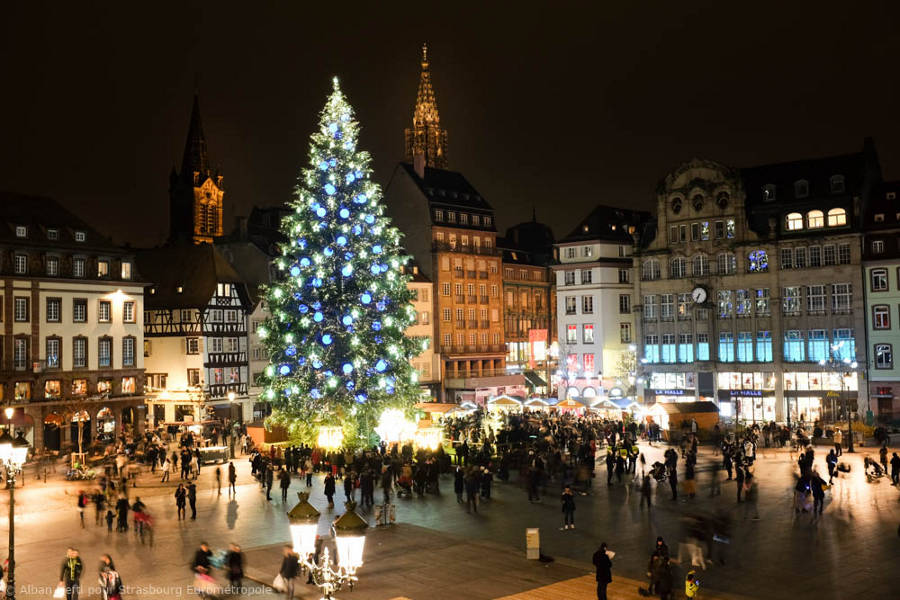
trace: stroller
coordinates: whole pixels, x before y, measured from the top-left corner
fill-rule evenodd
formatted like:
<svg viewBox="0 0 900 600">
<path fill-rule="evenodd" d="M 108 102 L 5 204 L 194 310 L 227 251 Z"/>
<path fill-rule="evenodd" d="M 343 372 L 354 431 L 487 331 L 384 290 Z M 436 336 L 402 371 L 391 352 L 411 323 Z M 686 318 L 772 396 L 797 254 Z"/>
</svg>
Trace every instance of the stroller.
<svg viewBox="0 0 900 600">
<path fill-rule="evenodd" d="M 865 472 L 867 480 L 869 483 L 876 481 L 887 474 L 877 461 L 870 459 L 868 456 L 864 458 Z"/>
<path fill-rule="evenodd" d="M 650 474 L 657 483 L 661 483 L 665 481 L 667 477 L 665 465 L 657 460 L 653 464 L 650 470 Z"/>
<path fill-rule="evenodd" d="M 404 498 L 402 497 L 411 498 L 412 496 L 412 479 L 408 476 L 405 475 L 400 477 L 397 481 L 398 489 L 397 494 L 398 498 Z"/>
</svg>

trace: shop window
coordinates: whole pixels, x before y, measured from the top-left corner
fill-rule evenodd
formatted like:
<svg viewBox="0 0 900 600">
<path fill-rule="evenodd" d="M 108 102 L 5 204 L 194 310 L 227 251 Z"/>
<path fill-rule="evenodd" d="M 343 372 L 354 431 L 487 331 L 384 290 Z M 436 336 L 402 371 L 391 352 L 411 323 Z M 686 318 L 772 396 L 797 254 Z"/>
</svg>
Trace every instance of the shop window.
<svg viewBox="0 0 900 600">
<path fill-rule="evenodd" d="M 121 381 L 121 394 L 134 394 L 136 390 L 136 378 L 132 376 L 127 377 L 123 377 Z"/>
<path fill-rule="evenodd" d="M 20 401 L 31 400 L 32 396 L 32 383 L 24 381 L 16 381 L 14 388 L 14 399 Z"/>
<path fill-rule="evenodd" d="M 112 379 L 99 379 L 97 383 L 97 390 L 98 394 L 105 395 L 103 394 L 109 395 L 112 391 Z"/>
<path fill-rule="evenodd" d="M 86 395 L 88 391 L 87 387 L 87 379 L 79 378 L 81 379 L 74 379 L 72 382 L 72 396 L 81 396 Z"/>
<path fill-rule="evenodd" d="M 61 384 L 60 380 L 46 380 L 44 386 L 44 398 L 61 398 Z"/>
</svg>

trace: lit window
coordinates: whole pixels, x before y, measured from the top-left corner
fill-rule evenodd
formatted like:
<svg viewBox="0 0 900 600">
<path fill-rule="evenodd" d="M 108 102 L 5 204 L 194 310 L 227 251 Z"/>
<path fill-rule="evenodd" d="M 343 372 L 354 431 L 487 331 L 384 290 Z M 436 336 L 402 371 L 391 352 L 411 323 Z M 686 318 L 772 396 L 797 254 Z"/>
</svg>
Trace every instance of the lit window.
<svg viewBox="0 0 900 600">
<path fill-rule="evenodd" d="M 815 362 L 826 360 L 829 356 L 829 344 L 825 330 L 817 329 L 808 331 L 808 343 L 809 351 L 808 360 Z"/>
<path fill-rule="evenodd" d="M 805 360 L 804 342 L 803 338 L 802 331 L 798 330 L 786 330 L 784 336 L 784 360 L 787 362 L 801 362 Z"/>
<path fill-rule="evenodd" d="M 59 276 L 59 258 L 50 256 L 52 257 L 47 257 L 46 266 L 46 272 L 48 276 Z"/>
<path fill-rule="evenodd" d="M 733 299 L 733 292 L 730 290 L 717 290 L 717 300 L 718 314 L 720 318 L 729 318 L 732 316 L 734 308 Z"/>
<path fill-rule="evenodd" d="M 683 333 L 678 335 L 677 361 L 680 363 L 688 363 L 693 362 L 693 345 L 692 341 L 693 335 Z"/>
<path fill-rule="evenodd" d="M 74 238 L 76 242 L 85 242 L 86 238 L 86 235 L 84 231 L 76 231 L 74 234 Z"/>
<path fill-rule="evenodd" d="M 77 257 L 73 259 L 73 267 L 72 271 L 73 277 L 79 278 L 83 278 L 85 275 L 85 259 L 83 258 Z"/>
<path fill-rule="evenodd" d="M 104 260 L 100 260 L 102 261 L 98 261 L 98 265 L 97 276 L 101 278 L 109 276 L 109 262 Z"/>
<path fill-rule="evenodd" d="M 567 325 L 567 333 L 566 342 L 570 344 L 577 343 L 577 325 Z"/>
<path fill-rule="evenodd" d="M 121 265 L 121 280 L 130 280 L 132 277 L 132 262 L 123 261 Z"/>
<path fill-rule="evenodd" d="M 820 210 L 814 210 L 807 213 L 807 228 L 820 228 L 824 226 L 824 213 Z"/>
<path fill-rule="evenodd" d="M 645 319 L 655 319 L 657 316 L 657 300 L 656 295 L 644 295 L 643 314 Z"/>
<path fill-rule="evenodd" d="M 48 240 L 50 240 L 55 241 L 59 239 L 59 233 L 58 229 L 52 228 L 47 230 L 47 236 Z"/>
<path fill-rule="evenodd" d="M 876 254 L 880 254 L 884 252 L 885 245 L 883 240 L 873 240 L 871 244 L 872 253 Z"/>
<path fill-rule="evenodd" d="M 111 321 L 111 302 L 102 300 L 98 302 L 98 322 L 104 323 L 105 322 L 107 323 Z"/>
<path fill-rule="evenodd" d="M 631 328 L 631 323 L 620 323 L 620 343 L 629 343 L 632 341 Z"/>
<path fill-rule="evenodd" d="M 889 369 L 893 368 L 892 345 L 890 344 L 875 344 L 875 367 L 879 369 Z"/>
<path fill-rule="evenodd" d="M 876 329 L 883 330 L 890 329 L 890 309 L 888 305 L 877 305 L 872 308 L 873 314 L 873 328 Z"/>
<path fill-rule="evenodd" d="M 594 324 L 583 324 L 583 343 L 588 344 L 594 343 Z"/>
<path fill-rule="evenodd" d="M 842 312 L 849 312 L 851 307 L 852 297 L 852 287 L 850 283 L 836 283 L 832 285 L 832 310 L 837 313 Z"/>
<path fill-rule="evenodd" d="M 719 346 L 718 353 L 720 362 L 735 362 L 734 334 L 730 332 L 721 332 L 719 338 Z"/>
<path fill-rule="evenodd" d="M 662 354 L 661 358 L 663 363 L 676 363 L 676 339 L 675 334 L 662 334 Z"/>
<path fill-rule="evenodd" d="M 16 254 L 14 258 L 14 274 L 27 274 L 28 257 L 23 254 Z"/>
<path fill-rule="evenodd" d="M 803 215 L 800 213 L 789 213 L 786 218 L 786 226 L 788 230 L 792 231 L 797 230 L 801 230 L 803 227 Z"/>
<path fill-rule="evenodd" d="M 697 333 L 697 360 L 702 361 L 709 361 L 709 333 Z"/>
<path fill-rule="evenodd" d="M 887 269 L 873 269 L 870 274 L 871 282 L 871 291 L 875 292 L 878 291 L 888 291 L 888 274 Z"/>
<path fill-rule="evenodd" d="M 756 356 L 756 360 L 759 362 L 773 362 L 773 348 L 771 332 L 767 331 L 757 331 Z"/>
<path fill-rule="evenodd" d="M 749 271 L 754 272 L 764 272 L 768 271 L 768 260 L 766 250 L 756 250 L 749 253 Z"/>
<path fill-rule="evenodd" d="M 833 208 L 828 211 L 828 227 L 845 226 L 847 223 L 846 209 L 842 208 Z"/>
<path fill-rule="evenodd" d="M 27 227 L 25 226 L 16 226 L 15 229 L 15 233 L 16 237 L 20 238 L 24 238 L 27 237 Z"/>
<path fill-rule="evenodd" d="M 752 332 L 738 332 L 737 339 L 737 362 L 753 362 L 753 339 Z"/>
</svg>

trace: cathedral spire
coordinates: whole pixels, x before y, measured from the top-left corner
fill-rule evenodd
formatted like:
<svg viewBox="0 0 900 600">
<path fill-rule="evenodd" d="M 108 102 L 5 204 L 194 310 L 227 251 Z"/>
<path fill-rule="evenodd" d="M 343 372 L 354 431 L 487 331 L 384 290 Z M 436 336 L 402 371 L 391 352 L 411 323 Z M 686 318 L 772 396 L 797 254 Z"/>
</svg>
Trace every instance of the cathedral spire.
<svg viewBox="0 0 900 600">
<path fill-rule="evenodd" d="M 209 161 L 207 151 L 207 146 L 200 115 L 198 96 L 195 92 L 189 128 L 182 163 L 181 177 L 193 178 L 195 172 L 205 175 L 209 173 Z"/>
<path fill-rule="evenodd" d="M 440 121 L 430 73 L 427 44 L 422 45 L 421 70 L 416 102 L 413 118 L 413 127 L 405 130 L 406 146 L 406 160 L 415 164 L 435 168 L 446 168 L 447 132 L 440 128 Z"/>
</svg>

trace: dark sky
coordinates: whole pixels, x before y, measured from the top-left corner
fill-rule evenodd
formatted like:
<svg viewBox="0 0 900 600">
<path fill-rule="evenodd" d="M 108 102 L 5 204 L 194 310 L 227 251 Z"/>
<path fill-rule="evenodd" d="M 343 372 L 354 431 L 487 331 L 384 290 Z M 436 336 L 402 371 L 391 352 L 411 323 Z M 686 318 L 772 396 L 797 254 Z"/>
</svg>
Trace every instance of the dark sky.
<svg viewBox="0 0 900 600">
<path fill-rule="evenodd" d="M 681 161 L 697 155 L 740 166 L 857 151 L 866 135 L 874 136 L 886 177 L 900 178 L 900 97 L 897 63 L 900 52 L 897 2 L 814 2 L 522 2 L 281 2 L 21 2 L 5 4 L 0 29 L 0 189 L 55 196 L 118 241 L 144 245 L 160 242 L 166 234 L 168 172 L 181 159 L 196 74 L 200 72 L 201 109 L 212 161 L 223 169 L 227 188 L 226 229 L 252 206 L 285 202 L 307 154 L 308 140 L 335 73 L 339 76 L 364 128 L 361 145 L 373 154 L 376 179 L 385 184 L 403 152 L 403 129 L 410 123 L 418 77 L 418 48 L 427 40 L 442 123 L 449 131 L 450 168 L 462 171 L 495 207 L 501 228 L 530 218 L 531 208 L 562 237 L 597 203 L 653 208 L 655 183 Z"/>
</svg>

